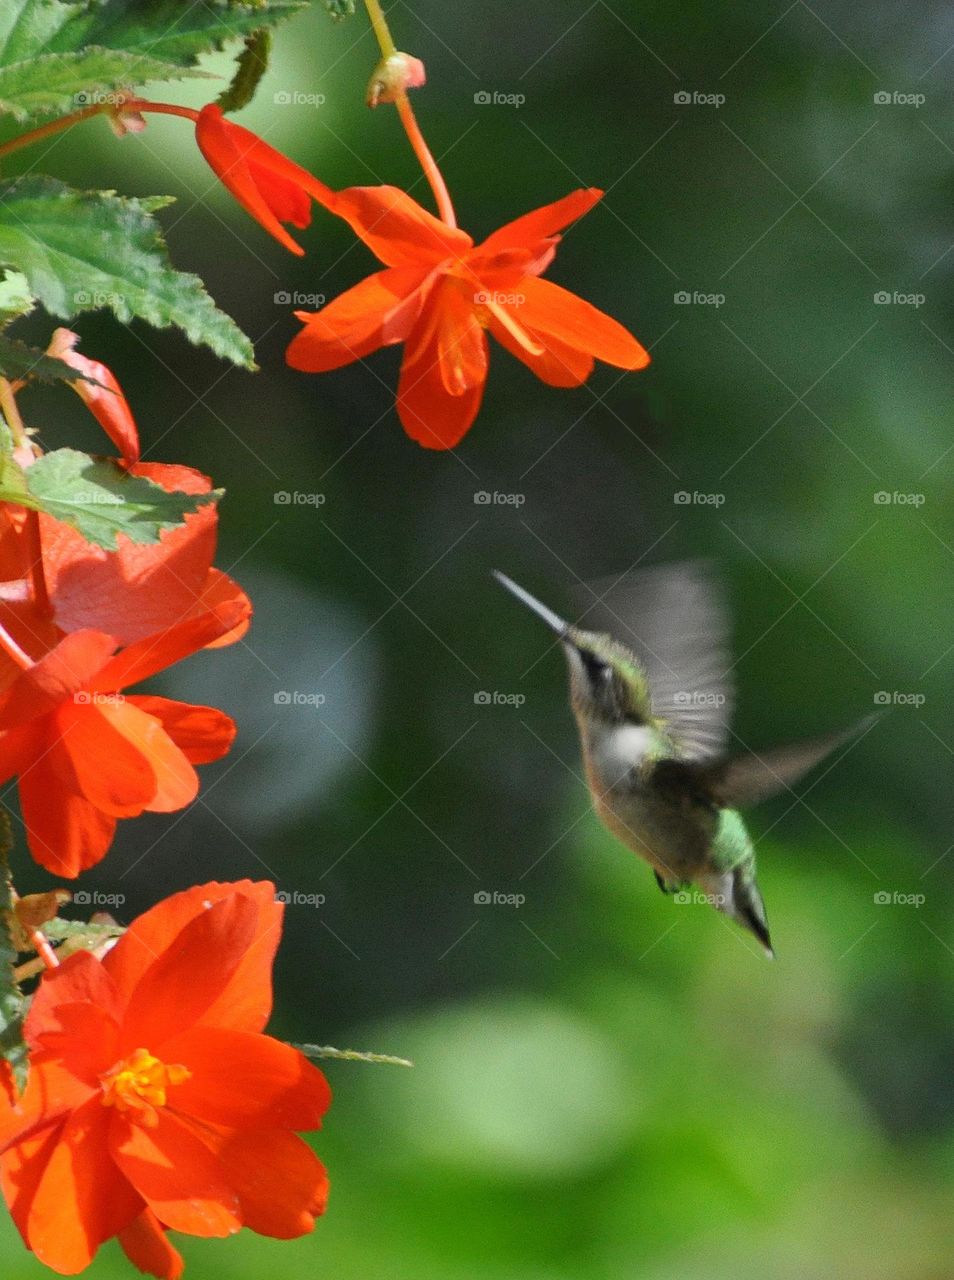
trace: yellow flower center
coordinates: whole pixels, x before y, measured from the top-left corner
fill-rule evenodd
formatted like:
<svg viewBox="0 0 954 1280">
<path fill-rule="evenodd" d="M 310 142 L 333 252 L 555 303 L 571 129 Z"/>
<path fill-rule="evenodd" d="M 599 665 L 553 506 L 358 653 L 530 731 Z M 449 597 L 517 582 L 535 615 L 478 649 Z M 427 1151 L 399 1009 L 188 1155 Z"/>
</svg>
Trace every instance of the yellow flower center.
<svg viewBox="0 0 954 1280">
<path fill-rule="evenodd" d="M 185 1082 L 192 1073 L 183 1065 L 167 1065 L 144 1048 L 139 1048 L 100 1077 L 103 1093 L 103 1105 L 110 1106 L 127 1115 L 129 1119 L 152 1129 L 158 1124 L 158 1108 L 166 1105 L 168 1087 Z"/>
</svg>

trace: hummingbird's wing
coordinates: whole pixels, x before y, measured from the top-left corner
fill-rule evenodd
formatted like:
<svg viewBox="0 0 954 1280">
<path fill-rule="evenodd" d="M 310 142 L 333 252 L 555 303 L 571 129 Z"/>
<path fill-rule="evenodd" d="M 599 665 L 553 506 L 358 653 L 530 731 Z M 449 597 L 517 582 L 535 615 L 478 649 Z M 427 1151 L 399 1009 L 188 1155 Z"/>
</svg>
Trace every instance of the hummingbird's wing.
<svg viewBox="0 0 954 1280">
<path fill-rule="evenodd" d="M 651 693 L 653 714 L 664 721 L 682 759 L 703 761 L 718 757 L 725 747 L 733 701 L 733 689 L 729 675 L 728 614 L 721 588 L 706 561 L 690 561 L 663 565 L 589 583 L 573 593 L 582 612 L 577 624 L 589 630 L 605 630 L 632 649 L 646 672 Z"/>
<path fill-rule="evenodd" d="M 709 763 L 695 764 L 675 760 L 662 762 L 656 767 L 661 771 L 659 781 L 662 785 L 692 782 L 704 797 L 722 808 L 741 809 L 751 807 L 788 788 L 830 753 L 848 741 L 868 731 L 879 717 L 872 715 L 848 729 L 755 754 L 750 753 Z"/>
</svg>

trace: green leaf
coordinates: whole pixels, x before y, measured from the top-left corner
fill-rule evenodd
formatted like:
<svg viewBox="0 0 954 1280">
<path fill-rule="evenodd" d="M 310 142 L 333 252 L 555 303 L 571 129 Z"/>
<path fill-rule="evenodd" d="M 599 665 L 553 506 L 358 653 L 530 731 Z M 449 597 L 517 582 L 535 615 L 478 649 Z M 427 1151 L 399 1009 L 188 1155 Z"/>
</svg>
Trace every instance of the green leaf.
<svg viewBox="0 0 954 1280">
<path fill-rule="evenodd" d="M 274 25 L 308 6 L 303 0 L 271 0 L 267 3 L 230 4 L 217 0 L 201 0 L 197 3 L 186 3 L 182 0 L 102 0 L 98 3 L 72 6 L 80 11 L 51 38 L 45 51 L 71 51 L 92 44 L 139 53 L 185 66 L 192 65 L 201 53 L 220 48 L 229 40 L 244 37 L 259 28 Z M 24 0 L 3 0 L 3 4 L 23 5 Z"/>
<path fill-rule="evenodd" d="M 9 817 L 5 810 L 0 810 L 0 1056 L 10 1063 L 18 1086 L 22 1089 L 26 1083 L 27 1051 L 23 1036 L 23 1024 L 27 1003 L 14 976 L 18 955 L 13 930 L 14 894 L 9 864 L 9 854 L 12 847 L 12 840 Z"/>
<path fill-rule="evenodd" d="M 78 921 L 64 919 L 59 916 L 43 925 L 43 932 L 49 941 L 63 943 L 57 952 L 61 957 L 79 950 L 93 950 L 105 942 L 120 936 L 126 931 L 125 927 L 114 922 Z"/>
<path fill-rule="evenodd" d="M 64 361 L 48 356 L 44 351 L 0 334 L 0 375 L 12 380 L 34 379 L 45 382 L 65 381 L 71 383 L 81 379 L 101 386 L 97 380 L 81 373 L 67 365 Z"/>
<path fill-rule="evenodd" d="M 250 103 L 259 84 L 267 69 L 269 56 L 271 49 L 271 33 L 266 29 L 260 29 L 246 38 L 243 50 L 237 59 L 237 68 L 230 84 L 217 100 L 223 112 L 231 112 L 239 110 Z"/>
<path fill-rule="evenodd" d="M 68 321 L 81 312 L 109 306 L 122 323 L 137 317 L 159 328 L 175 325 L 194 343 L 207 345 L 217 354 L 247 368 L 255 368 L 253 346 L 231 318 L 217 308 L 196 276 L 176 271 L 171 264 L 154 211 L 172 202 L 169 197 L 123 198 L 111 192 L 79 192 L 52 178 L 31 176 L 0 186 L 0 265 L 9 265 L 24 274 L 34 295 L 52 314 Z"/>
<path fill-rule="evenodd" d="M 98 102 L 109 101 L 109 92 L 122 87 L 129 88 L 149 81 L 177 79 L 205 74 L 169 62 L 128 52 L 91 46 L 79 52 L 43 54 L 0 67 L 0 113 L 12 114 L 18 121 L 43 114 L 64 114 Z"/>
<path fill-rule="evenodd" d="M 0 282 L 0 329 L 16 319 L 32 312 L 35 301 L 26 278 L 21 272 L 11 271 L 4 271 L 3 278 Z"/>
<path fill-rule="evenodd" d="M 14 501 L 46 513 L 74 528 L 88 541 L 109 550 L 117 549 L 116 535 L 122 533 L 134 543 L 145 544 L 158 542 L 161 531 L 182 525 L 186 516 L 208 502 L 215 502 L 223 494 L 221 490 L 195 494 L 166 490 L 146 478 L 133 475 L 111 459 L 95 458 L 75 450 L 63 448 L 44 455 L 24 471 L 27 497 L 8 496 L 0 490 L 0 500 Z"/>
</svg>

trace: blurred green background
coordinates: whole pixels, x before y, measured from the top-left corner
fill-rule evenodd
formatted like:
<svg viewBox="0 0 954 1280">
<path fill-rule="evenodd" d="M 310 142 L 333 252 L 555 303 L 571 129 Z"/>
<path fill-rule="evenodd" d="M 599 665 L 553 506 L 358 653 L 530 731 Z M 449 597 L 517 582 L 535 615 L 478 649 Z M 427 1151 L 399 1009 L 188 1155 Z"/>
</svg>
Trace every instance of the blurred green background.
<svg viewBox="0 0 954 1280">
<path fill-rule="evenodd" d="M 182 121 L 151 117 L 145 134 L 117 142 L 98 121 L 16 159 L 81 185 L 179 197 L 164 217 L 173 254 L 256 339 L 261 373 L 230 370 L 174 334 L 83 316 L 83 351 L 110 362 L 137 412 L 148 457 L 200 466 L 225 487 L 219 562 L 248 586 L 259 612 L 247 644 L 198 657 L 165 679 L 163 690 L 230 710 L 241 729 L 231 758 L 205 770 L 202 799 L 184 814 L 124 823 L 112 855 L 80 887 L 124 896 L 123 919 L 197 879 L 271 876 L 292 897 L 279 970 L 278 1034 L 412 1056 L 414 1071 L 332 1063 L 336 1101 L 316 1145 L 332 1172 L 331 1209 L 309 1240 L 182 1243 L 192 1277 L 327 1276 L 376 1280 L 802 1280 L 946 1280 L 954 1269 L 954 1154 L 952 668 L 951 376 L 954 371 L 954 10 L 940 3 L 684 4 L 549 0 L 456 6 L 423 0 L 390 9 L 397 44 L 426 59 L 429 84 L 414 101 L 467 229 L 478 235 L 581 184 L 606 187 L 606 200 L 568 234 L 549 275 L 624 321 L 654 352 L 650 370 L 630 376 L 603 367 L 578 391 L 548 389 L 498 348 L 480 419 L 454 455 L 426 453 L 404 437 L 393 411 L 397 352 L 316 379 L 283 368 L 294 304 L 312 309 L 374 268 L 348 231 L 317 210 L 300 262 L 272 242 L 214 182 Z M 488 576 L 498 566 L 563 610 L 577 580 L 702 553 L 721 565 L 734 603 L 739 738 L 755 748 L 848 723 L 881 702 L 890 713 L 835 767 L 750 815 L 778 960 L 773 963 L 707 907 L 674 904 L 589 814 L 559 653 Z M 363 14 L 335 26 L 319 7 L 278 30 L 273 66 L 242 121 L 335 186 L 389 180 L 428 197 L 394 113 L 362 105 L 375 53 Z M 23 404 L 46 444 L 98 443 L 79 401 L 44 389 Z M 3 1225 L 4 1276 L 41 1273 Z M 197 105 L 218 90 L 191 83 L 163 96 Z M 93 1267 L 104 1279 L 128 1270 L 111 1245 Z M 524 897 L 519 907 L 474 901 L 493 892 Z"/>
</svg>

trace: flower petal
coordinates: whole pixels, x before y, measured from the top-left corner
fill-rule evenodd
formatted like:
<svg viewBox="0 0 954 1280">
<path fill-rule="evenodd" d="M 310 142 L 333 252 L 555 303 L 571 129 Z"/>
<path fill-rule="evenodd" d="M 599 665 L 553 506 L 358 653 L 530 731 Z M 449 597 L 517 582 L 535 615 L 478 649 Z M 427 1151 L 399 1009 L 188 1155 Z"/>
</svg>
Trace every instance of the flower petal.
<svg viewBox="0 0 954 1280">
<path fill-rule="evenodd" d="M 580 188 L 556 201 L 529 212 L 502 226 L 477 247 L 476 253 L 482 256 L 508 249 L 519 248 L 534 250 L 541 241 L 562 231 L 571 223 L 588 212 L 603 196 L 603 191 L 597 188 Z"/>
<path fill-rule="evenodd" d="M 146 1208 L 126 1227 L 119 1234 L 119 1242 L 126 1256 L 139 1270 L 160 1280 L 178 1280 L 184 1269 L 184 1259 L 169 1242 L 167 1235 L 152 1210 Z"/>
<path fill-rule="evenodd" d="M 21 1146 L 25 1140 L 58 1125 L 93 1096 L 100 1096 L 98 1089 L 92 1090 L 90 1085 L 68 1069 L 55 1055 L 42 1052 L 34 1052 L 31 1057 L 28 1081 L 23 1093 L 10 1107 L 5 1106 L 0 1121 L 0 1151 L 5 1151 L 13 1146 Z"/>
<path fill-rule="evenodd" d="M 197 616 L 210 611 L 214 612 L 223 608 L 230 608 L 237 612 L 238 622 L 227 631 L 215 637 L 206 644 L 206 648 L 226 647 L 239 641 L 248 631 L 253 611 L 251 601 L 243 589 L 227 574 L 213 567 L 209 571 L 204 585 L 189 615 Z"/>
<path fill-rule="evenodd" d="M 140 448 L 137 427 L 130 407 L 114 375 L 105 365 L 80 354 L 75 348 L 80 339 L 78 334 L 62 327 L 54 330 L 46 355 L 60 360 L 96 382 L 80 378 L 71 384 L 128 463 L 133 463 L 139 460 Z"/>
<path fill-rule="evenodd" d="M 54 753 L 50 759 L 61 775 L 63 785 L 76 790 L 97 809 L 114 817 L 139 816 L 158 790 L 155 766 L 143 743 L 128 732 L 116 713 L 121 710 L 121 704 L 89 703 L 65 703 L 51 719 L 49 733 L 58 735 L 62 750 Z M 62 767 L 68 758 L 68 768 Z"/>
<path fill-rule="evenodd" d="M 286 361 L 292 368 L 309 373 L 326 372 L 362 358 L 381 347 L 405 341 L 420 312 L 426 295 L 423 288 L 433 273 L 431 268 L 417 266 L 391 269 L 374 274 L 330 302 L 318 312 L 295 312 L 305 326 L 287 348 Z"/>
<path fill-rule="evenodd" d="M 21 1183 L 22 1190 L 10 1206 L 19 1228 L 40 1261 L 62 1274 L 74 1274 L 88 1266 L 100 1244 L 111 1238 L 131 1222 L 143 1207 L 140 1199 L 111 1159 L 107 1144 L 110 1116 L 99 1097 L 93 1097 L 69 1117 L 53 1142 L 47 1141 L 34 1154 L 32 1167 L 12 1176 Z"/>
<path fill-rule="evenodd" d="M 157 1127 L 149 1129 L 126 1120 L 120 1115 L 114 1116 L 109 1135 L 110 1152 L 117 1166 L 150 1207 L 160 1221 L 171 1229 L 202 1237 L 225 1237 L 238 1231 L 242 1225 L 238 1197 L 231 1185 L 227 1170 L 188 1124 L 165 1107 L 159 1110 Z"/>
<path fill-rule="evenodd" d="M 449 258 L 461 259 L 473 246 L 471 237 L 457 228 L 452 228 L 427 211 L 405 192 L 393 186 L 382 185 L 373 187 L 351 187 L 335 193 L 329 205 L 331 211 L 346 220 L 355 232 L 385 265 L 393 267 L 418 266 L 432 266 Z"/>
<path fill-rule="evenodd" d="M 632 370 L 642 369 L 650 363 L 649 354 L 635 338 L 619 323 L 578 296 L 547 280 L 528 279 L 520 285 L 524 296 L 518 317 L 521 324 L 617 367 Z"/>
<path fill-rule="evenodd" d="M 160 720 L 148 714 L 131 700 L 125 699 L 121 701 L 102 704 L 97 708 L 105 722 L 146 760 L 152 775 L 152 790 L 144 805 L 149 812 L 172 812 L 184 807 L 195 799 L 199 786 L 198 776 L 187 758 L 166 731 Z"/>
<path fill-rule="evenodd" d="M 54 743 L 47 754 L 22 773 L 19 779 L 20 804 L 30 850 L 35 860 L 57 877 L 73 878 L 100 861 L 109 848 L 115 829 L 116 819 L 100 811 L 77 792 L 65 787 L 55 763 L 57 751 L 62 751 L 62 744 Z"/>
<path fill-rule="evenodd" d="M 399 417 L 408 435 L 427 448 L 452 449 L 466 433 L 476 417 L 482 399 L 487 370 L 487 339 L 473 311 L 454 283 L 446 282 L 433 295 L 408 340 L 400 376 L 397 401 Z"/>
<path fill-rule="evenodd" d="M 0 732 L 0 783 L 4 783 L 16 774 L 25 772 L 44 750 L 44 724 L 42 720 L 34 720 L 16 728 Z"/>
<path fill-rule="evenodd" d="M 541 380 L 550 385 L 561 387 L 574 387 L 584 382 L 592 371 L 594 364 L 593 357 L 549 335 L 543 335 L 528 329 L 529 336 L 544 349 L 540 355 L 527 350 L 526 346 L 515 341 L 512 335 L 495 317 L 490 317 L 489 330 L 500 344 L 535 373 Z"/>
<path fill-rule="evenodd" d="M 281 220 L 288 220 L 301 228 L 309 221 L 308 198 L 304 190 L 325 204 L 330 201 L 333 193 L 311 175 L 270 147 L 250 131 L 225 120 L 217 104 L 208 104 L 199 113 L 196 126 L 196 140 L 203 155 L 221 182 L 252 217 L 290 251 L 300 256 L 305 252 L 282 227 Z M 263 175 L 271 175 L 266 183 Z"/>
<path fill-rule="evenodd" d="M 101 671 L 116 648 L 115 639 L 98 631 L 84 630 L 65 636 L 55 648 L 46 654 L 32 667 L 22 673 L 6 692 L 0 704 L 0 729 L 5 729 L 55 710 L 60 704 L 85 687 Z"/>
<path fill-rule="evenodd" d="M 186 618 L 183 622 L 129 645 L 102 667 L 96 678 L 90 680 L 87 687 L 92 691 L 113 692 L 139 682 L 175 663 L 213 642 L 240 625 L 248 616 L 250 606 L 243 592 L 243 598 L 220 604 L 198 616 Z"/>
<path fill-rule="evenodd" d="M 296 1049 L 268 1036 L 201 1025 L 167 1041 L 163 1051 L 167 1059 L 185 1065 L 193 1075 L 175 1088 L 169 1102 L 177 1112 L 184 1112 L 202 1121 L 234 1128 L 278 1128 L 305 1130 L 319 1128 L 322 1116 L 330 1104 L 332 1094 L 323 1074 Z"/>
<path fill-rule="evenodd" d="M 161 723 L 167 735 L 191 764 L 204 764 L 217 760 L 228 752 L 236 736 L 236 725 L 232 718 L 215 708 L 188 704 L 157 696 L 131 695 L 126 698 L 127 705 L 133 705 Z"/>
<path fill-rule="evenodd" d="M 128 997 L 127 1013 L 121 1030 L 120 1051 L 131 1052 L 144 1045 L 159 1056 L 166 1041 L 194 1025 L 223 994 L 255 937 L 259 914 L 256 902 L 239 894 L 233 894 L 212 904 L 184 925 L 141 975 Z"/>
<path fill-rule="evenodd" d="M 268 882 L 253 882 L 245 880 L 231 884 L 211 883 L 194 887 L 165 899 L 135 920 L 116 945 L 104 958 L 103 964 L 115 981 L 120 1000 L 125 1004 L 150 965 L 170 946 L 189 923 L 206 912 L 213 903 L 235 897 L 243 899 L 253 908 L 254 926 L 248 947 L 231 970 L 221 993 L 197 1020 L 197 1025 L 211 1025 L 247 1031 L 260 1031 L 267 1021 L 272 1005 L 271 969 L 281 933 L 283 907 L 276 900 L 274 885 Z"/>
<path fill-rule="evenodd" d="M 55 1051 L 64 1066 L 80 1079 L 94 1085 L 100 1074 L 111 1066 L 116 1057 L 116 1032 L 122 1013 L 114 983 L 102 964 L 88 952 L 82 951 L 68 957 L 56 968 L 46 972 L 34 995 L 25 1024 L 25 1038 L 33 1051 Z"/>
<path fill-rule="evenodd" d="M 236 1133 L 227 1131 L 210 1144 L 218 1153 L 240 1198 L 243 1222 L 250 1229 L 273 1238 L 291 1239 L 313 1231 L 315 1218 L 324 1212 L 328 1195 L 328 1179 L 324 1167 L 309 1146 L 294 1134 L 284 1131 L 275 1132 L 253 1130 Z"/>
</svg>

